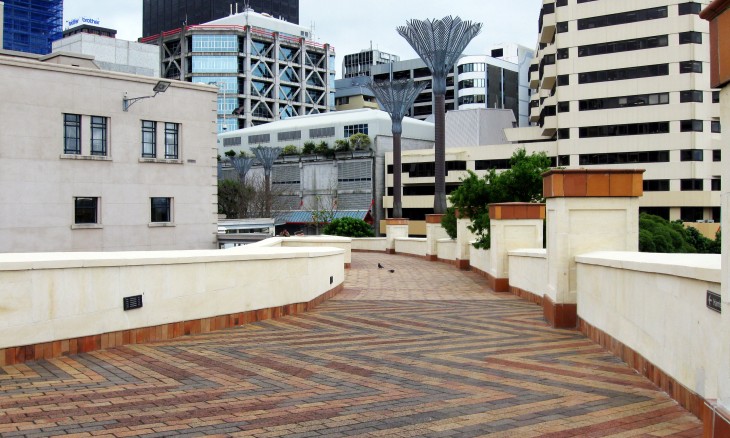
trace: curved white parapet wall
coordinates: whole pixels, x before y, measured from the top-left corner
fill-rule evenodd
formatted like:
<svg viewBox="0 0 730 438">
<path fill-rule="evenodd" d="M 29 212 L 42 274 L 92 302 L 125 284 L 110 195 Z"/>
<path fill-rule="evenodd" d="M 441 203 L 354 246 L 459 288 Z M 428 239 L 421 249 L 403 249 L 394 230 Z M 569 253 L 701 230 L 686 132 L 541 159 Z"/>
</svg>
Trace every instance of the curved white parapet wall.
<svg viewBox="0 0 730 438">
<path fill-rule="evenodd" d="M 509 264 L 509 285 L 530 293 L 541 299 L 546 292 L 548 279 L 547 264 L 547 253 L 545 249 L 516 249 L 508 252 Z"/>
<path fill-rule="evenodd" d="M 0 254 L 0 348 L 28 345 L 204 318 L 308 302 L 340 286 L 344 280 L 345 250 L 326 246 L 300 248 L 280 247 L 273 241 L 250 247 L 245 246 L 225 250 L 90 253 L 44 253 Z M 142 295 L 143 308 L 123 311 L 123 297 Z"/>
<path fill-rule="evenodd" d="M 707 307 L 706 300 L 707 290 L 720 293 L 721 272 L 719 255 L 638 253 L 634 252 L 596 252 L 577 256 L 578 316 L 584 321 L 635 351 L 683 385 L 706 399 L 717 398 L 717 379 L 719 366 L 728 366 L 719 360 L 721 348 L 721 315 Z"/>
<path fill-rule="evenodd" d="M 387 245 L 387 237 L 379 237 L 377 238 L 352 238 L 352 250 L 359 251 L 366 251 L 385 252 Z"/>
<path fill-rule="evenodd" d="M 457 241 L 449 238 L 443 239 L 438 239 L 437 244 L 437 251 L 438 259 L 445 260 L 456 260 L 457 245 Z"/>
</svg>

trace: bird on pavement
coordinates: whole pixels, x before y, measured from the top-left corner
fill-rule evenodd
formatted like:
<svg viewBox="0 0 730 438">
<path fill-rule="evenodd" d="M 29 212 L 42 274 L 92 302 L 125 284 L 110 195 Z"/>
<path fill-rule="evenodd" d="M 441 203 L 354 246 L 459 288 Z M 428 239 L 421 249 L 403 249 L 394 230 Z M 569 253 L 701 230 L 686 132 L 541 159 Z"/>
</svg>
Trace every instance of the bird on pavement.
<svg viewBox="0 0 730 438">
<path fill-rule="evenodd" d="M 393 269 L 389 269 L 388 272 L 393 273 L 396 271 Z"/>
<path fill-rule="evenodd" d="M 384 267 L 382 264 L 378 263 L 378 265 L 377 265 L 379 269 L 383 269 Z"/>
</svg>

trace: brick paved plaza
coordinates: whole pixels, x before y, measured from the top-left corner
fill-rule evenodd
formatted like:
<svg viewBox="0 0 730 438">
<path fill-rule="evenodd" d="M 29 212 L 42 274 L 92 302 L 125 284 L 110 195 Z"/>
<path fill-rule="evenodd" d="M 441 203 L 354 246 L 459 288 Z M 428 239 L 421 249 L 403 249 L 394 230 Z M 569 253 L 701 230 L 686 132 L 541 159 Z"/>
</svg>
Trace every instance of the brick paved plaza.
<svg viewBox="0 0 730 438">
<path fill-rule="evenodd" d="M 370 436 L 464 437 L 488 435 L 498 437 L 649 437 L 660 436 L 693 437 L 702 435 L 701 423 L 653 385 L 576 331 L 551 330 L 544 324 L 540 307 L 507 295 L 490 293 L 483 278 L 448 265 L 410 257 L 354 252 L 352 269 L 348 271 L 344 292 L 310 313 L 251 324 L 243 327 L 152 344 L 138 345 L 0 368 L 0 437 L 72 435 L 79 436 L 206 436 L 305 437 Z"/>
</svg>

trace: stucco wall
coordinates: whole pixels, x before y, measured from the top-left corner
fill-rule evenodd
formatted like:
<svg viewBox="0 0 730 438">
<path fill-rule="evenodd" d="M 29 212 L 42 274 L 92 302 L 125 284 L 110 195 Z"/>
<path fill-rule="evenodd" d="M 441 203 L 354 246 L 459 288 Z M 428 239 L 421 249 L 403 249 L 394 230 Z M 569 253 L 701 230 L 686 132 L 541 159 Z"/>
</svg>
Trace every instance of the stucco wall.
<svg viewBox="0 0 730 438">
<path fill-rule="evenodd" d="M 439 259 L 446 260 L 456 260 L 457 246 L 457 241 L 446 237 L 446 239 L 439 239 L 437 246 L 437 255 Z"/>
<path fill-rule="evenodd" d="M 548 275 L 547 270 L 547 255 L 545 249 L 522 249 L 518 250 L 509 251 L 509 285 L 531 293 L 542 298 L 546 291 Z"/>
<path fill-rule="evenodd" d="M 471 266 L 485 273 L 490 273 L 491 268 L 490 263 L 491 256 L 490 254 L 490 250 L 480 249 L 475 248 L 473 245 L 470 245 L 470 250 L 469 261 Z"/>
<path fill-rule="evenodd" d="M 718 369 L 723 363 L 719 361 L 721 342 L 721 315 L 706 307 L 706 290 L 720 293 L 720 255 L 630 253 L 626 252 L 597 252 L 576 256 L 578 277 L 578 317 L 626 345 L 684 385 L 706 399 L 716 398 Z"/>
<path fill-rule="evenodd" d="M 380 251 L 385 252 L 387 244 L 387 238 L 383 237 L 376 238 L 352 238 L 352 250 L 367 251 Z"/>
<path fill-rule="evenodd" d="M 396 253 L 403 254 L 407 254 L 421 256 L 426 256 L 427 245 L 426 238 L 395 238 L 395 249 Z"/>
<path fill-rule="evenodd" d="M 221 250 L 95 253 L 0 254 L 0 348 L 27 345 L 196 319 L 298 303 L 307 302 L 336 287 L 344 281 L 344 251 L 336 248 L 237 247 L 233 249 Z M 123 297 L 143 295 L 143 308 L 123 312 Z"/>
</svg>

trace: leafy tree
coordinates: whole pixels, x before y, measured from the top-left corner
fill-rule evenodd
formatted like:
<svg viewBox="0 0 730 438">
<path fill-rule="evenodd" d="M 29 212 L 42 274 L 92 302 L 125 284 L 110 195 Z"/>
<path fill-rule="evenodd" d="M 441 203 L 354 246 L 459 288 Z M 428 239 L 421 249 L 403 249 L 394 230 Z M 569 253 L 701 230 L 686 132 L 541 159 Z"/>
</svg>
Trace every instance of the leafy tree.
<svg viewBox="0 0 730 438">
<path fill-rule="evenodd" d="M 226 179 L 218 182 L 218 212 L 225 215 L 229 218 L 255 218 L 266 217 L 266 205 L 271 202 L 273 209 L 278 210 L 282 209 L 282 192 L 275 188 L 269 191 L 266 190 L 264 178 L 261 176 L 249 175 L 244 183 L 236 179 Z"/>
<path fill-rule="evenodd" d="M 236 156 L 236 152 L 233 150 L 231 149 L 227 151 L 223 154 L 230 158 L 234 157 Z"/>
<path fill-rule="evenodd" d="M 457 221 L 455 215 L 455 209 L 452 207 L 448 207 L 444 215 L 441 220 L 441 225 L 451 239 L 456 239 L 457 235 Z"/>
<path fill-rule="evenodd" d="M 324 141 L 323 141 L 318 144 L 317 145 L 315 149 L 315 153 L 324 155 L 328 157 L 330 157 L 334 155 L 334 150 L 330 149 L 328 143 Z"/>
<path fill-rule="evenodd" d="M 644 252 L 669 253 L 720 253 L 721 241 L 720 231 L 716 232 L 716 237 L 714 241 L 705 237 L 694 227 L 685 227 L 681 221 L 669 221 L 657 216 L 641 213 L 639 223 L 639 251 Z"/>
<path fill-rule="evenodd" d="M 313 141 L 306 141 L 305 143 L 304 141 L 302 153 L 305 154 L 313 154 L 315 153 L 316 145 Z"/>
<path fill-rule="evenodd" d="M 349 140 L 352 150 L 369 150 L 372 143 L 370 138 L 367 134 L 361 133 L 357 133 L 350 136 Z"/>
<path fill-rule="evenodd" d="M 518 149 L 513 154 L 510 160 L 511 168 L 498 174 L 495 169 L 491 169 L 488 173 L 481 177 L 470 171 L 468 176 L 462 179 L 461 185 L 448 196 L 452 206 L 471 219 L 470 230 L 477 235 L 476 248 L 490 248 L 489 231 L 489 217 L 488 204 L 504 202 L 538 202 L 542 200 L 542 174 L 549 169 L 550 161 L 544 152 L 527 155 L 525 149 Z M 448 209 L 444 218 L 447 223 L 453 222 L 455 227 L 454 209 Z"/>
<path fill-rule="evenodd" d="M 372 228 L 368 223 L 360 219 L 348 217 L 342 217 L 344 218 L 335 219 L 324 228 L 324 234 L 348 237 L 373 237 L 374 235 Z"/>
<path fill-rule="evenodd" d="M 282 155 L 298 155 L 299 153 L 299 149 L 294 145 L 286 145 L 282 150 L 281 156 Z"/>
<path fill-rule="evenodd" d="M 350 151 L 351 147 L 349 141 L 341 139 L 337 139 L 339 140 L 335 140 L 335 151 L 338 152 L 343 152 Z"/>
</svg>

